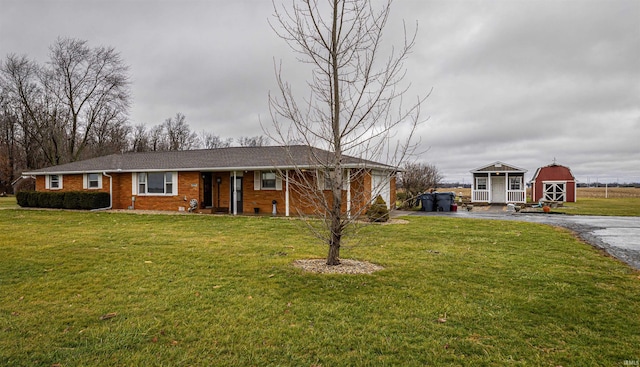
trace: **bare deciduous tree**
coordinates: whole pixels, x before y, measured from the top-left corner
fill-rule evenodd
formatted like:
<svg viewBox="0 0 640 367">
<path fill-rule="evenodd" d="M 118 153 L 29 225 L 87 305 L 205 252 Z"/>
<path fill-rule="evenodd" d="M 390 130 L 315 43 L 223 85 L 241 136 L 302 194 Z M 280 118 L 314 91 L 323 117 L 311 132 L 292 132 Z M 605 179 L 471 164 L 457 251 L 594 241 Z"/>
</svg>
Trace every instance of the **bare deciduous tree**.
<svg viewBox="0 0 640 367">
<path fill-rule="evenodd" d="M 186 118 L 182 113 L 177 113 L 174 118 L 166 119 L 163 125 L 168 141 L 168 150 L 188 150 L 196 148 L 199 146 L 197 133 L 191 131 L 190 127 L 186 122 Z"/>
<path fill-rule="evenodd" d="M 327 265 L 339 265 L 339 253 L 343 237 L 362 213 L 362 208 L 357 212 L 346 212 L 342 209 L 344 183 L 351 177 L 368 173 L 367 166 L 358 172 L 345 170 L 345 155 L 363 158 L 362 162 L 384 159 L 386 163 L 397 166 L 411 149 L 410 142 L 419 120 L 420 104 L 426 97 L 420 98 L 404 107 L 401 100 L 407 89 L 400 84 L 405 74 L 404 63 L 414 44 L 415 33 L 408 34 L 405 28 L 404 43 L 382 58 L 382 35 L 390 13 L 391 0 L 386 1 L 380 10 L 375 10 L 369 0 L 293 1 L 291 9 L 274 5 L 275 21 L 271 26 L 280 38 L 286 41 L 301 62 L 310 65 L 312 69 L 307 97 L 300 100 L 290 84 L 285 81 L 281 66 L 276 67 L 277 93 L 269 95 L 274 131 L 268 133 L 272 139 L 284 145 L 291 141 L 300 141 L 309 146 L 325 149 L 331 154 L 319 156 L 316 150 L 309 149 L 309 158 L 325 172 L 310 180 L 302 167 L 289 177 L 292 187 L 309 200 L 320 216 L 325 219 L 323 229 L 313 232 L 329 247 Z M 400 129 L 405 133 L 404 143 L 392 144 L 391 140 Z M 329 187 L 331 195 L 324 195 L 322 188 Z"/>
<path fill-rule="evenodd" d="M 244 147 L 251 147 L 268 146 L 269 144 L 269 137 L 261 135 L 257 136 L 251 137 L 244 137 L 244 136 L 239 138 L 238 141 L 239 146 Z"/>
<path fill-rule="evenodd" d="M 205 131 L 203 130 L 200 134 L 200 140 L 203 148 L 207 149 L 224 148 L 230 147 L 234 140 L 231 138 L 224 139 L 217 135 L 211 132 Z"/>
<path fill-rule="evenodd" d="M 405 190 L 408 202 L 410 202 L 416 198 L 418 194 L 426 192 L 430 189 L 435 189 L 443 179 L 443 177 L 438 168 L 434 164 L 416 163 L 407 163 L 403 166 L 403 170 L 399 176 L 399 185 Z"/>
<path fill-rule="evenodd" d="M 138 124 L 133 127 L 131 134 L 131 139 L 130 148 L 132 152 L 146 152 L 152 150 L 150 140 L 150 133 L 146 129 L 146 124 Z"/>
<path fill-rule="evenodd" d="M 164 151 L 169 150 L 169 144 L 167 135 L 165 134 L 165 130 L 163 124 L 159 124 L 152 127 L 149 132 L 149 142 L 151 151 Z"/>
<path fill-rule="evenodd" d="M 19 119 L 22 132 L 29 143 L 37 145 L 49 164 L 56 165 L 103 153 L 84 152 L 93 143 L 99 144 L 101 149 L 105 148 L 104 132 L 113 132 L 114 126 L 125 126 L 130 96 L 128 74 L 128 69 L 114 49 L 105 47 L 90 48 L 86 41 L 68 38 L 62 38 L 57 40 L 50 49 L 50 58 L 45 66 L 41 66 L 23 56 L 8 55 L 0 70 L 2 75 L 1 86 L 10 101 L 12 111 Z M 39 168 L 39 162 L 28 162 L 28 168 Z M 120 149 L 119 142 L 113 150 Z"/>
</svg>

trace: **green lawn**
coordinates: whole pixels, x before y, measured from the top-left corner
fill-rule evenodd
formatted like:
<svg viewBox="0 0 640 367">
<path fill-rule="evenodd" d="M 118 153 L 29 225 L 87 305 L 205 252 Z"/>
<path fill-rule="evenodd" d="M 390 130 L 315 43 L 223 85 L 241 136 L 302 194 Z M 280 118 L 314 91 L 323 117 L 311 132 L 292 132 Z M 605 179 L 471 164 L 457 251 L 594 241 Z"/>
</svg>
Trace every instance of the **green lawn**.
<svg viewBox="0 0 640 367">
<path fill-rule="evenodd" d="M 425 365 L 522 366 L 551 366 L 618 365 L 640 359 L 640 277 L 638 272 L 576 240 L 569 232 L 537 224 L 430 217 L 408 218 L 409 223 L 365 228 L 356 246 L 343 249 L 341 257 L 372 261 L 386 268 L 371 275 L 320 275 L 304 273 L 291 265 L 295 259 L 324 257 L 326 248 L 314 245 L 295 220 L 201 215 L 141 215 L 122 213 L 0 210 L 0 366 L 95 366 L 118 365 L 143 366 L 256 366 L 279 365 L 304 366 L 421 366 Z M 117 316 L 103 320 L 99 318 L 111 312 Z M 446 323 L 438 322 L 446 313 Z"/>
<path fill-rule="evenodd" d="M 640 197 L 616 198 L 590 198 L 578 198 L 578 201 L 574 203 L 565 203 L 563 207 L 552 210 L 554 211 L 577 215 L 594 215 L 617 216 L 640 216 Z"/>
<path fill-rule="evenodd" d="M 15 196 L 10 196 L 6 197 L 0 197 L 0 209 L 17 208 L 18 208 L 18 205 L 17 205 Z"/>
</svg>

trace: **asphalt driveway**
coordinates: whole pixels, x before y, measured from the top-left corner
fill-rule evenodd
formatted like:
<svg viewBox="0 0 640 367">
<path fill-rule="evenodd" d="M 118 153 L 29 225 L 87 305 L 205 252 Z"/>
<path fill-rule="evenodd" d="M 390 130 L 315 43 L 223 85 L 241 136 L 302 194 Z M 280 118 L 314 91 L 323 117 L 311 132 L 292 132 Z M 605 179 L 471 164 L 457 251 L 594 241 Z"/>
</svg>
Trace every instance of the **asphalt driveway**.
<svg viewBox="0 0 640 367">
<path fill-rule="evenodd" d="M 395 212 L 400 215 L 429 216 L 433 215 L 466 218 L 475 218 L 493 220 L 511 220 L 540 223 L 564 227 L 573 231 L 583 240 L 628 264 L 636 269 L 640 269 L 640 218 L 636 217 L 588 216 L 580 216 L 556 214 L 518 213 L 508 211 L 503 207 L 489 207 L 478 210 L 451 212 Z"/>
</svg>

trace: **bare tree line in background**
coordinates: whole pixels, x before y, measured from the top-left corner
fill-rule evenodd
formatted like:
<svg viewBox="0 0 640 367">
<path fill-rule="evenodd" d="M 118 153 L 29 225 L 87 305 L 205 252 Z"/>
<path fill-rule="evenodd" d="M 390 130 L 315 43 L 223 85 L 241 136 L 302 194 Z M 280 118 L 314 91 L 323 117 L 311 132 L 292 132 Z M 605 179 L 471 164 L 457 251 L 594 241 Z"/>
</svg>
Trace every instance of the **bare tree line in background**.
<svg viewBox="0 0 640 367">
<path fill-rule="evenodd" d="M 0 63 L 0 192 L 12 192 L 11 184 L 25 169 L 36 169 L 121 152 L 134 152 L 222 148 L 234 145 L 243 146 L 261 146 L 270 144 L 265 136 L 242 137 L 235 141 L 207 131 L 195 132 L 191 130 L 184 115 L 180 113 L 155 126 L 148 127 L 144 124 L 131 125 L 128 119 L 128 112 L 131 101 L 130 84 L 128 68 L 113 47 L 90 47 L 85 40 L 59 38 L 50 48 L 49 59 L 43 66 L 25 56 L 10 54 Z"/>
</svg>

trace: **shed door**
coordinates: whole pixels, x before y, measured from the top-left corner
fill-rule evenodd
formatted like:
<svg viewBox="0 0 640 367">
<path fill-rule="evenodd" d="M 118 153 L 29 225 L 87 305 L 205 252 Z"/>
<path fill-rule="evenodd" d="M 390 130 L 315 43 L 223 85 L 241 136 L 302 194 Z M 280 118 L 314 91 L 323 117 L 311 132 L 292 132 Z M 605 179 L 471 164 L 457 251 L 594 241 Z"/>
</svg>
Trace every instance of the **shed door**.
<svg viewBox="0 0 640 367">
<path fill-rule="evenodd" d="M 566 182 L 553 182 L 549 183 L 545 182 L 543 184 L 544 195 L 544 199 L 549 201 L 566 202 Z"/>
<path fill-rule="evenodd" d="M 506 203 L 506 193 L 505 176 L 495 176 L 491 178 L 491 203 Z"/>
</svg>

